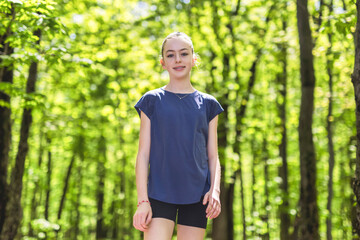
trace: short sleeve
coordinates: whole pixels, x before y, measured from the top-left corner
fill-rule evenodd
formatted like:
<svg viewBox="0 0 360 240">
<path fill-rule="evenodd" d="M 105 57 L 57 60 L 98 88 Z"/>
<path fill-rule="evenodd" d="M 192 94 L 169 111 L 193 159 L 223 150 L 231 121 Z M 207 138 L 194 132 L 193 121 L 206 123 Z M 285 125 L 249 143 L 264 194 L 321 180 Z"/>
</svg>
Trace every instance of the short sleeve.
<svg viewBox="0 0 360 240">
<path fill-rule="evenodd" d="M 153 112 L 154 106 L 154 100 L 151 95 L 146 95 L 145 93 L 145 95 L 141 97 L 139 101 L 134 106 L 138 113 L 141 118 L 141 111 L 145 113 L 149 119 L 150 119 Z"/>
<path fill-rule="evenodd" d="M 221 105 L 215 98 L 211 98 L 210 100 L 209 98 L 208 111 L 208 122 L 209 122 L 215 117 L 219 114 L 224 111 L 223 107 Z"/>
</svg>

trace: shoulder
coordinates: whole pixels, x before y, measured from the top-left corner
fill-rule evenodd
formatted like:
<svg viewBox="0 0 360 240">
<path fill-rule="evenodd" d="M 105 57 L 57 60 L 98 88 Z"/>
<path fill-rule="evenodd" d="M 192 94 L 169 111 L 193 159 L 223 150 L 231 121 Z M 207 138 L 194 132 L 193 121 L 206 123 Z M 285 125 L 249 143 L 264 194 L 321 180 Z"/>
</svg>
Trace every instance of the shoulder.
<svg viewBox="0 0 360 240">
<path fill-rule="evenodd" d="M 161 101 L 161 99 L 163 95 L 164 94 L 162 89 L 158 88 L 158 89 L 151 90 L 145 93 L 138 101 L 134 106 L 138 113 L 141 118 L 141 111 L 143 111 L 150 119 L 154 110 L 155 106 L 160 99 Z"/>
<path fill-rule="evenodd" d="M 201 92 L 202 91 L 197 91 L 200 96 L 206 101 L 213 102 L 218 102 L 216 98 L 214 96 L 207 93 Z"/>
<path fill-rule="evenodd" d="M 208 114 L 208 118 L 209 122 L 217 115 L 224 111 L 223 107 L 221 105 L 214 96 L 211 95 L 206 93 L 200 92 L 199 93 L 205 104 Z"/>
<path fill-rule="evenodd" d="M 160 88 L 156 88 L 158 89 L 154 89 L 147 92 L 142 96 L 145 98 L 153 98 L 151 99 L 157 98 L 161 98 L 164 94 L 164 90 Z"/>
</svg>

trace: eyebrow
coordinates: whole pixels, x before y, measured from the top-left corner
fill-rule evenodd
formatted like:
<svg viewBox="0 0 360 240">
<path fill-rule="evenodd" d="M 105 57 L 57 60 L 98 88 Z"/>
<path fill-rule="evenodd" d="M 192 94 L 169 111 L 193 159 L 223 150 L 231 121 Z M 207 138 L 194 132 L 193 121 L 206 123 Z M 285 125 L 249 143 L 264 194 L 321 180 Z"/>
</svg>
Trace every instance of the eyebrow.
<svg viewBox="0 0 360 240">
<path fill-rule="evenodd" d="M 189 50 L 188 48 L 187 48 L 183 48 L 178 51 Z M 166 53 L 169 52 L 175 52 L 175 50 L 167 50 Z"/>
</svg>

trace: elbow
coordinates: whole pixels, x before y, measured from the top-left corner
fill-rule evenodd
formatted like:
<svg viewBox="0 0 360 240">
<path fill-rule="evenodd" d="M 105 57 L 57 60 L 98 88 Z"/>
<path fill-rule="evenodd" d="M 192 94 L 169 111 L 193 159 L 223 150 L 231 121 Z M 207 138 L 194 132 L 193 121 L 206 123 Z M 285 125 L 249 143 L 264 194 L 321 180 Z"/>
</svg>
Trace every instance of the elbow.
<svg viewBox="0 0 360 240">
<path fill-rule="evenodd" d="M 138 168 L 143 166 L 147 166 L 149 163 L 149 155 L 145 154 L 142 154 L 140 151 L 137 156 L 136 161 L 135 168 Z"/>
</svg>

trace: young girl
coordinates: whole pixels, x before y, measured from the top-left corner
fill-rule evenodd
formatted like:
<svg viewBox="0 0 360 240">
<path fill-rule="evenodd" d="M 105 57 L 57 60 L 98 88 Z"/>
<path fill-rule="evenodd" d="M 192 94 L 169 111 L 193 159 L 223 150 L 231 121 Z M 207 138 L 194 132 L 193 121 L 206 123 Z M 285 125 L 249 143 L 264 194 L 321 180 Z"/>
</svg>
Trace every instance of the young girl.
<svg viewBox="0 0 360 240">
<path fill-rule="evenodd" d="M 138 207 L 133 219 L 133 226 L 144 233 L 145 240 L 168 240 L 172 238 L 173 231 L 177 217 L 177 240 L 199 240 L 204 238 L 208 218 L 212 219 L 217 217 L 221 211 L 220 196 L 220 165 L 218 157 L 217 140 L 217 128 L 218 116 L 223 110 L 218 101 L 212 96 L 196 90 L 190 82 L 191 70 L 197 60 L 191 39 L 185 34 L 180 32 L 176 32 L 167 36 L 163 42 L 161 63 L 163 68 L 168 71 L 170 79 L 166 86 L 148 92 L 134 105 L 141 119 L 139 142 L 139 148 L 136 163 L 136 180 L 138 196 Z"/>
</svg>

